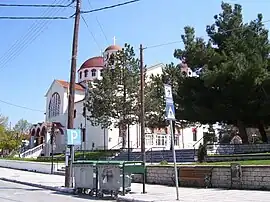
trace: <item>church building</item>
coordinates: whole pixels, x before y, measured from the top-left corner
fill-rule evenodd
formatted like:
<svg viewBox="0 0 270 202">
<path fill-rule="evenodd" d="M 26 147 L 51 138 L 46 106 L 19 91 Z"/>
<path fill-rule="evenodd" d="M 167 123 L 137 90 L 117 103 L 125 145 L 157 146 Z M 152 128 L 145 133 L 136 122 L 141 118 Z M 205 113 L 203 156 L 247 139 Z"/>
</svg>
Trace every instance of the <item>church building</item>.
<svg viewBox="0 0 270 202">
<path fill-rule="evenodd" d="M 98 56 L 90 58 L 83 63 L 77 70 L 77 82 L 75 85 L 75 96 L 74 119 L 74 128 L 82 129 L 85 133 L 81 145 L 74 149 L 77 150 L 115 149 L 122 147 L 122 140 L 119 136 L 119 128 L 103 129 L 98 126 L 92 126 L 90 122 L 83 117 L 87 82 L 90 82 L 96 79 L 102 79 L 102 73 L 107 64 L 110 55 L 115 53 L 122 48 L 115 44 L 106 48 L 102 56 Z M 53 140 L 54 153 L 65 153 L 65 132 L 67 127 L 68 109 L 69 82 L 57 79 L 53 81 L 45 95 L 46 99 L 46 105 L 45 122 L 34 124 L 31 130 L 31 136 L 30 145 L 32 153 L 40 151 L 40 155 L 50 156 L 51 148 L 50 137 L 52 125 L 53 122 L 56 128 L 54 142 Z M 174 144 L 176 149 L 182 149 L 180 148 L 190 149 L 194 149 L 194 144 L 198 142 L 203 136 L 203 132 L 206 130 L 203 126 L 198 128 L 183 128 L 176 131 Z M 146 149 L 154 148 L 155 149 L 170 149 L 170 145 L 171 145 L 169 128 L 150 130 L 146 128 L 145 135 L 146 145 Z M 140 132 L 140 124 L 130 126 L 130 147 L 136 150 L 140 150 L 141 141 Z M 165 65 L 161 63 L 148 67 L 146 71 L 146 80 L 153 74 L 161 74 Z M 196 144 L 196 149 L 200 144 Z M 27 156 L 26 152 L 24 156 Z"/>
</svg>

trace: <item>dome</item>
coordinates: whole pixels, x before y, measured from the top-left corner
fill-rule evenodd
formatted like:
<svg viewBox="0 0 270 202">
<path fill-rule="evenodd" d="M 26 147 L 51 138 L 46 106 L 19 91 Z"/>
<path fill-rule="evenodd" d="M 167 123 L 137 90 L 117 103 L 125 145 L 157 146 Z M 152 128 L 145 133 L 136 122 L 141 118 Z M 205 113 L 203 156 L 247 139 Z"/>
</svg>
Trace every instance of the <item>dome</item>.
<svg viewBox="0 0 270 202">
<path fill-rule="evenodd" d="M 83 63 L 79 70 L 86 68 L 97 67 L 104 67 L 104 64 L 103 57 L 99 56 L 98 57 L 94 57 L 87 60 Z"/>
<path fill-rule="evenodd" d="M 116 45 L 112 45 L 108 47 L 105 49 L 105 53 L 107 51 L 115 51 L 122 50 L 122 48 L 120 46 Z"/>
</svg>

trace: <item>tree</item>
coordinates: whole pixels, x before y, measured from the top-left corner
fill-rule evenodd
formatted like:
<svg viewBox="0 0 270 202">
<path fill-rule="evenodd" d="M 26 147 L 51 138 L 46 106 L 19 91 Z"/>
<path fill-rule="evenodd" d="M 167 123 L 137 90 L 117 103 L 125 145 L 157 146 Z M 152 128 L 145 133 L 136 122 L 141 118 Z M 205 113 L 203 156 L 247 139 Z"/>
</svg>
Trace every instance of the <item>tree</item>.
<svg viewBox="0 0 270 202">
<path fill-rule="evenodd" d="M 6 117 L 0 114 L 0 126 L 6 127 L 6 126 L 8 122 L 8 117 Z"/>
<path fill-rule="evenodd" d="M 31 128 L 32 124 L 27 121 L 28 120 L 21 119 L 15 124 L 14 128 L 14 132 L 15 131 L 21 134 L 25 134 L 29 133 L 29 129 Z"/>
<path fill-rule="evenodd" d="M 14 131 L 0 130 L 0 150 L 8 150 L 9 152 L 13 150 L 18 148 L 20 145 L 22 140 L 19 135 L 15 132 Z"/>
<path fill-rule="evenodd" d="M 124 48 L 112 55 L 109 60 L 108 67 L 103 72 L 103 76 L 102 80 L 97 80 L 92 84 L 90 86 L 90 95 L 87 101 L 86 106 L 91 115 L 88 116 L 88 120 L 94 125 L 108 128 L 112 126 L 115 127 L 119 127 L 120 136 L 122 137 L 122 146 L 125 147 L 126 143 L 126 137 L 128 126 L 137 123 L 139 119 L 139 83 L 140 79 L 139 70 L 139 60 L 135 56 L 134 49 L 129 44 L 125 44 Z"/>
<path fill-rule="evenodd" d="M 270 47 L 268 39 L 268 32 L 264 27 L 261 14 L 259 14 L 257 19 L 248 24 L 243 22 L 241 6 L 237 4 L 233 7 L 229 4 L 223 2 L 221 6 L 222 12 L 218 15 L 214 15 L 215 23 L 210 26 L 207 26 L 206 31 L 209 37 L 208 41 L 195 37 L 195 30 L 190 27 L 185 27 L 185 33 L 182 37 L 185 46 L 183 50 L 179 49 L 175 50 L 174 56 L 187 64 L 193 71 L 203 67 L 202 75 L 198 78 L 186 78 L 178 90 L 178 104 L 182 106 L 178 114 L 184 114 L 188 120 L 198 120 L 212 123 L 216 121 L 237 125 L 244 143 L 248 141 L 246 130 L 247 125 L 262 125 L 269 122 L 267 115 L 269 112 L 269 100 L 263 93 L 263 86 L 269 86 L 269 60 L 268 55 L 270 51 Z M 265 91 L 270 92 L 270 87 L 264 87 Z M 267 141 L 265 134 L 261 134 L 264 141 Z"/>
<path fill-rule="evenodd" d="M 164 84 L 169 84 L 172 86 L 173 92 L 173 97 L 175 98 L 177 94 L 176 95 L 176 90 L 178 87 L 179 78 L 181 78 L 181 73 L 179 67 L 174 65 L 173 63 L 166 65 L 164 69 L 162 70 L 162 74 L 160 75 L 152 75 L 150 76 L 150 80 L 146 83 L 145 98 L 145 106 L 146 126 L 150 128 L 162 128 L 169 125 L 168 124 L 168 123 L 165 119 L 165 105 L 164 88 Z"/>
</svg>

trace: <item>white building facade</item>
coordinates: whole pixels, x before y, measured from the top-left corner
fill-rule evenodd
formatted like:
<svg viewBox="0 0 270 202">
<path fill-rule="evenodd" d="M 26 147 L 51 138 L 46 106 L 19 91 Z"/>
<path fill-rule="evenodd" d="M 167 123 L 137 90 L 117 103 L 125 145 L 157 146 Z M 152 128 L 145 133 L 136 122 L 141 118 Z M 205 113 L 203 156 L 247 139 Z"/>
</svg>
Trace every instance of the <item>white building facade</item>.
<svg viewBox="0 0 270 202">
<path fill-rule="evenodd" d="M 116 45 L 111 45 L 104 52 L 103 57 L 100 56 L 91 58 L 85 61 L 77 71 L 78 82 L 75 86 L 75 98 L 74 121 L 74 128 L 85 130 L 82 145 L 74 149 L 86 150 L 107 149 L 117 149 L 122 147 L 122 139 L 119 135 L 119 128 L 102 129 L 100 126 L 92 126 L 90 122 L 83 116 L 85 97 L 85 87 L 87 82 L 91 82 L 95 79 L 102 79 L 102 72 L 108 61 L 109 56 L 122 48 Z M 54 142 L 54 153 L 61 153 L 65 152 L 65 131 L 67 127 L 68 107 L 69 83 L 62 80 L 54 80 L 46 94 L 46 107 L 45 122 L 35 124 L 31 130 L 31 137 L 30 144 L 32 148 L 43 144 L 44 148 L 43 155 L 50 155 L 51 148 L 50 144 L 51 130 L 51 123 L 54 123 L 56 127 Z M 175 149 L 193 149 L 195 143 L 195 148 L 198 148 L 199 144 L 198 143 L 202 141 L 203 133 L 207 131 L 207 127 L 189 128 L 183 128 L 175 131 Z M 169 128 L 158 129 L 153 130 L 146 129 L 145 134 L 146 146 L 146 150 L 152 149 L 170 149 L 171 141 Z M 140 125 L 138 124 L 130 126 L 130 140 L 129 144 L 131 148 L 140 149 L 141 142 Z M 146 81 L 152 75 L 162 74 L 162 69 L 165 67 L 164 64 L 158 64 L 146 69 Z"/>
</svg>

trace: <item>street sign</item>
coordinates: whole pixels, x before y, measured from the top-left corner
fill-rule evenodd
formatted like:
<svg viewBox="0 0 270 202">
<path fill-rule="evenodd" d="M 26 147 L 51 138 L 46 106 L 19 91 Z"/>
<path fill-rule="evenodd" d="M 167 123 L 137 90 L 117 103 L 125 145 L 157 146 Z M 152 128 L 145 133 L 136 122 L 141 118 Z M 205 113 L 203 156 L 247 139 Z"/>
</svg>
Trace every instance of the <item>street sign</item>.
<svg viewBox="0 0 270 202">
<path fill-rule="evenodd" d="M 81 145 L 81 139 L 82 141 L 81 134 L 81 129 L 67 129 L 66 133 L 67 137 L 67 145 Z"/>
<path fill-rule="evenodd" d="M 174 104 L 170 103 L 166 103 L 166 119 L 169 120 L 175 120 L 175 111 Z"/>
<path fill-rule="evenodd" d="M 165 93 L 166 111 L 166 119 L 170 121 L 170 126 L 171 140 L 174 140 L 173 127 L 173 122 L 175 119 L 175 110 L 173 98 L 172 91 L 172 87 L 169 85 L 165 84 L 164 87 Z M 173 160 L 174 162 L 175 179 L 175 183 L 176 189 L 177 200 L 179 200 L 179 193 L 178 186 L 179 188 L 178 182 L 178 178 L 177 180 L 178 173 L 176 163 L 176 156 L 175 152 L 174 143 L 172 143 Z"/>
<path fill-rule="evenodd" d="M 175 110 L 173 98 L 172 91 L 172 87 L 170 85 L 166 84 L 164 84 L 165 95 L 166 109 L 166 120 L 173 120 L 171 121 L 175 120 Z"/>
<path fill-rule="evenodd" d="M 172 89 L 170 85 L 165 84 L 164 86 L 165 94 L 165 99 L 168 100 L 173 100 L 172 91 Z"/>
</svg>

